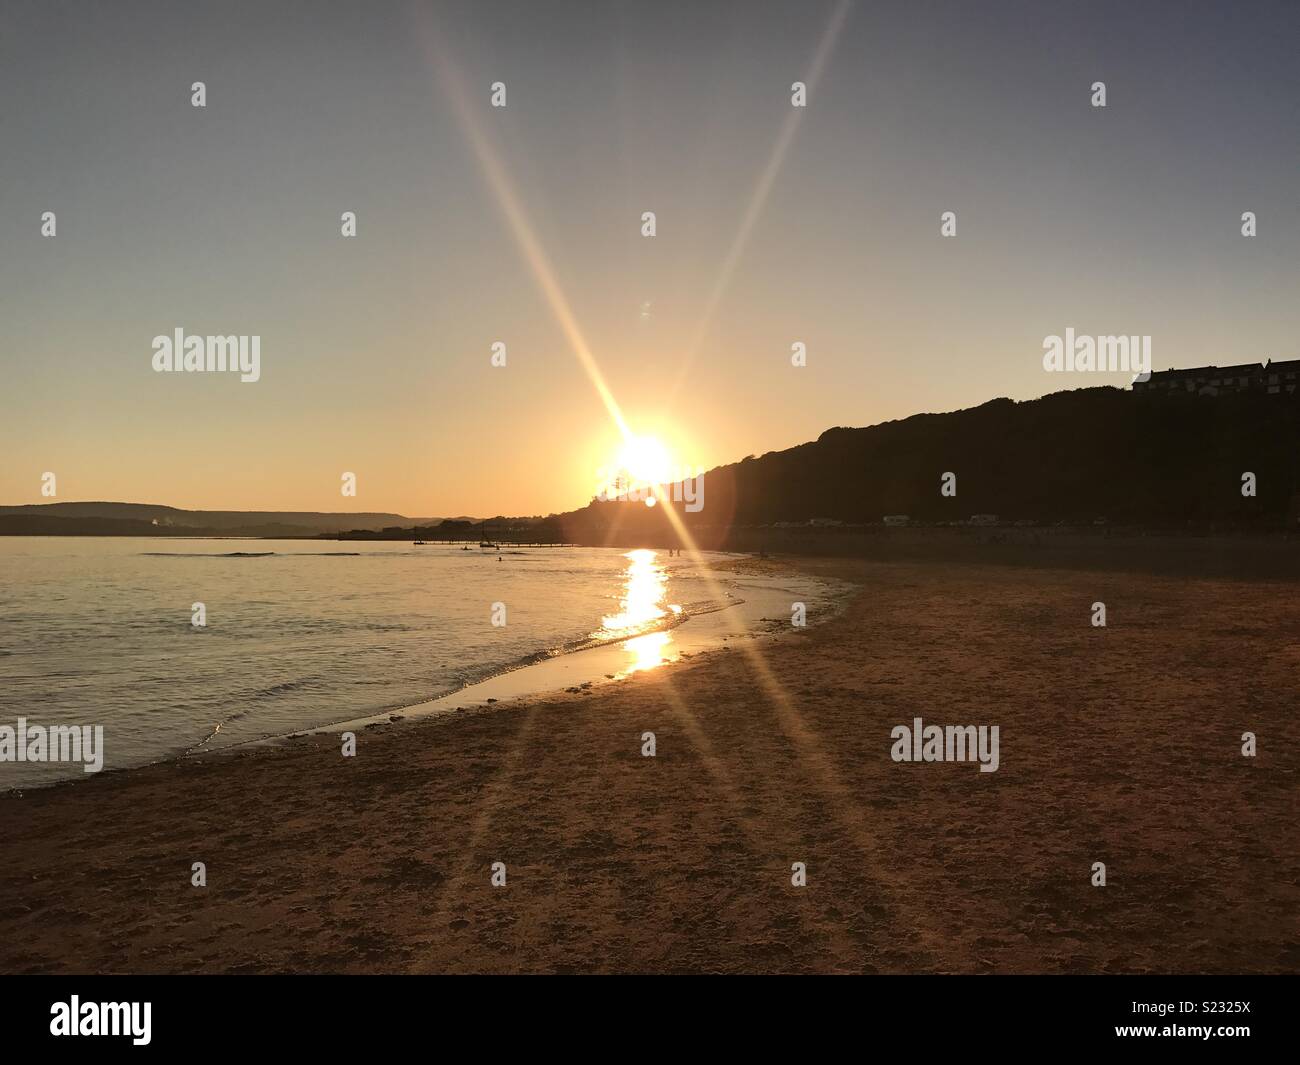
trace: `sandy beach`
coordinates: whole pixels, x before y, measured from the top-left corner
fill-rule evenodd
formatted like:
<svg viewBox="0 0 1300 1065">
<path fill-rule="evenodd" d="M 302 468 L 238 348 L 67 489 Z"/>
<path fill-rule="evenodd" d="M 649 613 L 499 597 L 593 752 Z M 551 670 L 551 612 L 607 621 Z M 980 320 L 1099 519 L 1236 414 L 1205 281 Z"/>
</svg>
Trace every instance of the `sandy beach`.
<svg viewBox="0 0 1300 1065">
<path fill-rule="evenodd" d="M 789 566 L 862 586 L 840 616 L 775 638 L 731 640 L 724 648 L 614 683 L 364 729 L 355 758 L 341 758 L 337 737 L 321 735 L 0 796 L 0 972 L 261 972 L 1218 972 L 1284 972 L 1300 967 L 1300 832 L 1296 816 L 1300 602 L 1293 583 L 1006 566 L 823 559 L 740 563 L 743 572 L 780 574 Z M 998 724 L 1001 766 L 987 774 L 971 763 L 901 764 L 890 759 L 890 729 L 918 717 L 935 724 Z M 1089 624 L 1094 600 L 1108 604 L 1107 628 Z M 191 887 L 191 863 L 205 862 L 208 887 Z M 1257 734 L 1258 757 L 1241 756 L 1244 731 Z M 793 862 L 807 863 L 807 887 L 791 886 Z M 490 884 L 492 862 L 506 863 L 506 887 Z M 1091 886 L 1093 862 L 1105 862 L 1107 886 Z M 643 732 L 655 733 L 656 756 L 642 757 Z"/>
</svg>

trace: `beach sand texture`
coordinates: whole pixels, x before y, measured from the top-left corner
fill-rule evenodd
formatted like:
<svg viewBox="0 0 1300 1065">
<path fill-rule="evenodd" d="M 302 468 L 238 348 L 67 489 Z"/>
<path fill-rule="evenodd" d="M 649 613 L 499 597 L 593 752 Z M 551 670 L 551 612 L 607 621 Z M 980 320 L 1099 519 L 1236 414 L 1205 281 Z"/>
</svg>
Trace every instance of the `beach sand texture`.
<svg viewBox="0 0 1300 1065">
<path fill-rule="evenodd" d="M 562 693 L 361 732 L 357 757 L 344 759 L 332 735 L 171 763 L 0 798 L 0 972 L 1279 972 L 1300 969 L 1300 821 L 1297 817 L 1297 676 L 1300 669 L 1300 599 L 1291 583 L 972 565 L 877 563 L 841 559 L 798 562 L 807 572 L 861 583 L 862 590 L 838 618 L 773 639 L 732 641 L 721 650 L 580 694 Z M 975 764 L 901 764 L 890 760 L 890 730 L 919 717 L 932 724 L 998 724 L 1001 768 L 981 774 Z M 1092 602 L 1107 603 L 1108 627 L 1091 627 Z M 807 863 L 808 887 L 791 886 L 791 863 Z M 1241 756 L 1242 732 L 1257 733 L 1258 757 Z M 194 861 L 206 862 L 208 887 L 190 886 Z M 494 861 L 506 863 L 506 887 L 489 885 Z M 1095 861 L 1106 863 L 1107 887 L 1090 885 Z M 752 562 L 744 570 L 777 573 L 786 562 Z M 656 733 L 657 756 L 640 754 L 645 731 Z"/>
</svg>

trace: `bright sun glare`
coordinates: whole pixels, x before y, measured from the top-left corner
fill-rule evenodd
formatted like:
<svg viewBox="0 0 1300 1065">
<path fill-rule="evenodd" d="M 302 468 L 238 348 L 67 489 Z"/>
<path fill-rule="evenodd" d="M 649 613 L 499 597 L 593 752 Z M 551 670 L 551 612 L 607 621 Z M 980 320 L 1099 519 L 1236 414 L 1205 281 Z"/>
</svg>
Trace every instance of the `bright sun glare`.
<svg viewBox="0 0 1300 1065">
<path fill-rule="evenodd" d="M 668 482 L 672 476 L 672 466 L 668 450 L 657 438 L 645 436 L 635 436 L 628 439 L 621 450 L 616 461 L 617 467 L 627 473 L 635 483 L 645 485 L 654 485 Z"/>
<path fill-rule="evenodd" d="M 623 595 L 620 600 L 620 613 L 603 617 L 601 632 L 594 635 L 603 636 L 612 634 L 631 636 L 622 645 L 632 658 L 626 669 L 627 673 L 650 669 L 676 657 L 671 648 L 672 636 L 670 631 L 657 631 L 654 627 L 671 612 L 678 615 L 682 607 L 665 603 L 668 575 L 653 550 L 639 549 L 628 552 L 625 556 L 629 563 L 624 579 Z"/>
</svg>

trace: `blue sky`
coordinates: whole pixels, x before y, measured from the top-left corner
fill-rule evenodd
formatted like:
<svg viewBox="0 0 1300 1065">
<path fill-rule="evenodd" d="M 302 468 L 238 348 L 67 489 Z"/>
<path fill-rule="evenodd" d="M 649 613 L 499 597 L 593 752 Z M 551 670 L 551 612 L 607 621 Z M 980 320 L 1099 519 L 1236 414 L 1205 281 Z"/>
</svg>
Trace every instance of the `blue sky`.
<svg viewBox="0 0 1300 1065">
<path fill-rule="evenodd" d="M 0 39 L 0 352 L 6 385 L 0 421 L 0 503 L 40 502 L 41 473 L 57 472 L 60 499 L 116 499 L 210 508 L 394 510 L 410 514 L 543 513 L 585 504 L 620 440 L 466 136 L 468 122 L 501 165 L 600 371 L 634 430 L 662 437 L 682 465 L 708 466 L 814 439 L 822 430 L 1126 379 L 1044 374 L 1041 338 L 1065 331 L 1151 335 L 1156 368 L 1298 357 L 1300 7 L 1273 3 L 897 3 L 852 5 L 777 167 L 773 162 L 795 81 L 804 79 L 839 3 L 700 3 L 11 4 Z M 175 330 L 262 336 L 262 378 L 257 384 L 151 371 L 151 338 Z M 339 499 L 340 472 L 358 473 L 358 497 Z M 357 212 L 358 237 L 341 238 L 339 215 Z M 489 366 L 494 340 L 508 343 L 508 367 Z M 489 85 L 507 84 L 508 107 L 489 107 Z M 956 211 L 957 237 L 939 237 L 939 216 Z M 41 237 L 41 212 L 57 212 L 58 237 Z M 1258 237 L 1240 236 L 1244 210 L 1257 212 Z M 1093 81 L 1107 83 L 1107 108 L 1089 105 Z M 792 342 L 807 343 L 808 366 L 790 366 Z M 206 82 L 207 108 L 191 107 L 192 82 Z M 639 234 L 645 210 L 657 213 L 656 237 Z M 458 113 L 451 85 L 470 102 Z"/>
</svg>

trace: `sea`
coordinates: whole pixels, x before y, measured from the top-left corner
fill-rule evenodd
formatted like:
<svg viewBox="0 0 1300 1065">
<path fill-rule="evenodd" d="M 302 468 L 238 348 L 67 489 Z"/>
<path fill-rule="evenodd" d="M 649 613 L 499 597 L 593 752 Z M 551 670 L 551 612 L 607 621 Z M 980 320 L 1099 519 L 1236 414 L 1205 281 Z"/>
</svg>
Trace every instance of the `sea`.
<svg viewBox="0 0 1300 1065">
<path fill-rule="evenodd" d="M 716 553 L 690 557 L 649 550 L 458 545 L 347 541 L 82 537 L 0 537 L 0 724 L 103 726 L 104 768 L 121 769 L 411 707 L 548 658 L 618 644 L 623 674 L 675 659 L 675 638 L 697 618 L 754 598 L 718 567 L 733 556 Z M 86 777 L 82 763 L 0 760 L 0 791 Z M 788 589 L 766 589 L 771 604 L 749 617 L 790 610 Z"/>
</svg>

